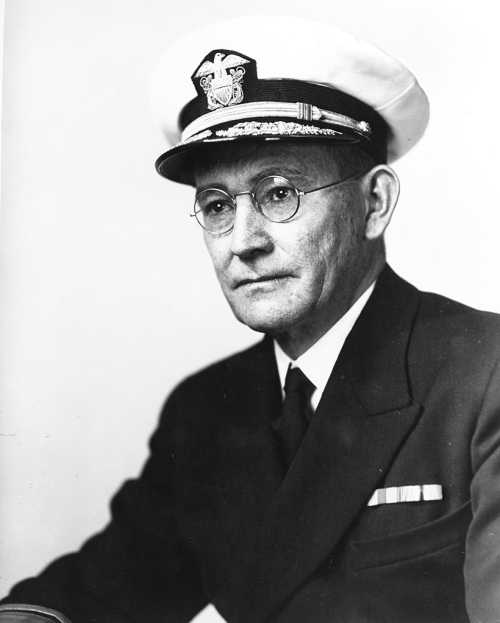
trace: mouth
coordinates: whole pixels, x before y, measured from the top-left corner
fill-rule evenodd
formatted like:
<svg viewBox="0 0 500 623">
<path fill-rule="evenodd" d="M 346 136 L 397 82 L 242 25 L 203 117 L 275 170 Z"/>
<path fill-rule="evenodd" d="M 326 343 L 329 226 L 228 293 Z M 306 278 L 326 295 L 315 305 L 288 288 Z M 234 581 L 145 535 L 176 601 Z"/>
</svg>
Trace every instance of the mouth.
<svg viewBox="0 0 500 623">
<path fill-rule="evenodd" d="M 246 286 L 261 284 L 273 284 L 290 277 L 290 275 L 286 274 L 270 274 L 256 277 L 252 277 L 243 279 L 236 281 L 233 289 L 237 289 L 241 287 Z"/>
</svg>

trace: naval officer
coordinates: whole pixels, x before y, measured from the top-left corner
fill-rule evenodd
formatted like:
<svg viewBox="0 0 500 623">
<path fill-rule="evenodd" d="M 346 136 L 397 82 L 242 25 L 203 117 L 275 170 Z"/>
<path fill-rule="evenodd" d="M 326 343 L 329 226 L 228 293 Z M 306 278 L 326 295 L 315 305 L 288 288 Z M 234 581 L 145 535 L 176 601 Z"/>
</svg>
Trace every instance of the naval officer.
<svg viewBox="0 0 500 623">
<path fill-rule="evenodd" d="M 151 453 L 140 477 L 126 482 L 113 499 L 111 523 L 77 552 L 58 559 L 39 575 L 17 585 L 5 601 L 28 603 L 61 611 L 74 622 L 187 621 L 211 602 L 228 622 L 492 622 L 500 619 L 500 460 L 499 319 L 433 294 L 421 292 L 399 277 L 386 263 L 384 235 L 397 201 L 400 183 L 390 164 L 408 152 L 423 135 L 428 119 L 428 99 L 412 73 L 389 55 L 328 25 L 286 20 L 246 20 L 213 26 L 184 39 L 168 52 L 156 76 L 156 107 L 170 148 L 155 162 L 159 175 L 194 187 L 193 220 L 198 223 L 223 292 L 237 319 L 265 335 L 256 345 L 215 364 L 181 382 L 167 400 L 151 442 Z"/>
</svg>

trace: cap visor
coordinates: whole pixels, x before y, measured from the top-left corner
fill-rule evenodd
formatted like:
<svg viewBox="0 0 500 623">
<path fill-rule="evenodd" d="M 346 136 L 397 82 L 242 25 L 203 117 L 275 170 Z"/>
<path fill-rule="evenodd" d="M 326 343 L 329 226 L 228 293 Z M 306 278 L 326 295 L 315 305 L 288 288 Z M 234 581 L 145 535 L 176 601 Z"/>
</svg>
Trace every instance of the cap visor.
<svg viewBox="0 0 500 623">
<path fill-rule="evenodd" d="M 155 168 L 160 175 L 172 181 L 194 186 L 194 172 L 196 160 L 201 154 L 208 154 L 214 146 L 223 143 L 247 143 L 251 141 L 261 143 L 273 141 L 301 142 L 306 141 L 334 141 L 338 143 L 365 143 L 358 135 L 340 134 L 335 136 L 297 135 L 293 136 L 272 134 L 256 136 L 232 137 L 213 137 L 178 145 L 162 154 L 155 162 Z"/>
</svg>

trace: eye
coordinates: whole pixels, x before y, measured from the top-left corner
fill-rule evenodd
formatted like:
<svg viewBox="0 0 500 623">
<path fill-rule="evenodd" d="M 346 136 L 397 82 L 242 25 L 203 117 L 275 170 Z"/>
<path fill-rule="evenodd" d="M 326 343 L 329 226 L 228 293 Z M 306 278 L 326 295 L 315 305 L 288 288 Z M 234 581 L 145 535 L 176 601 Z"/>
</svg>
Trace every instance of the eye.
<svg viewBox="0 0 500 623">
<path fill-rule="evenodd" d="M 202 206 L 202 210 L 205 215 L 209 217 L 214 217 L 218 216 L 222 214 L 226 211 L 231 211 L 233 206 L 226 201 L 218 199 L 219 200 L 213 200 Z"/>
<path fill-rule="evenodd" d="M 290 188 L 284 185 L 282 186 L 277 186 L 268 190 L 267 195 L 267 199 L 272 202 L 280 202 L 289 200 L 291 196 L 292 192 Z"/>
</svg>

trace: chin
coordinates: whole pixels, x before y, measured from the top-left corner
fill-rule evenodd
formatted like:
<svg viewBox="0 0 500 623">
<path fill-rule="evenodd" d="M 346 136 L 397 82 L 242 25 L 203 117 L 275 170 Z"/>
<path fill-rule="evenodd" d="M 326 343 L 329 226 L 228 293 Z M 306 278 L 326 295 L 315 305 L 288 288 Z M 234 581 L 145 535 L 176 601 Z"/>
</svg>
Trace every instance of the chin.
<svg viewBox="0 0 500 623">
<path fill-rule="evenodd" d="M 303 316 L 299 311 L 287 306 L 283 306 L 256 304 L 250 304 L 246 305 L 230 305 L 235 316 L 239 321 L 255 331 L 272 335 L 279 335 L 287 332 L 294 326 L 299 323 Z"/>
</svg>

